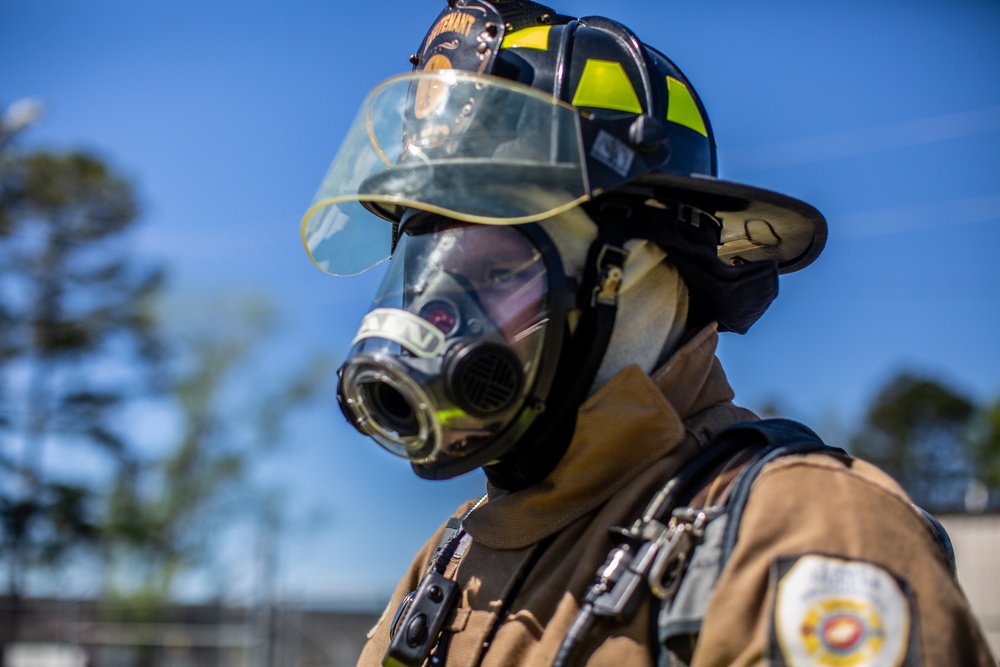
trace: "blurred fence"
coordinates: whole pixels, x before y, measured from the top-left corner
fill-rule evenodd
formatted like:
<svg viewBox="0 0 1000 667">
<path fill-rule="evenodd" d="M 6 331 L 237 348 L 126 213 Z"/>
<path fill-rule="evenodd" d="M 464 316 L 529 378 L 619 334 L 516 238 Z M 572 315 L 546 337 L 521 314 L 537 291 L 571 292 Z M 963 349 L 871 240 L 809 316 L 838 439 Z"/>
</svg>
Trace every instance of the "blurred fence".
<svg viewBox="0 0 1000 667">
<path fill-rule="evenodd" d="M 354 665 L 364 643 L 366 633 L 377 619 L 377 614 L 370 613 L 296 607 L 264 607 L 247 609 L 208 605 L 171 607 L 160 621 L 153 623 L 120 622 L 106 619 L 100 604 L 89 601 L 32 598 L 19 601 L 17 641 L 5 644 L 3 667 L 337 667 Z M 9 619 L 11 606 L 9 598 L 0 598 L 0 615 Z"/>
<path fill-rule="evenodd" d="M 378 614 L 297 606 L 264 606 L 241 608 L 218 605 L 176 605 L 167 610 L 157 623 L 129 623 L 112 621 L 99 603 L 92 601 L 29 598 L 18 603 L 17 643 L 6 642 L 2 667 L 337 667 L 354 665 L 364 643 L 366 632 L 375 622 Z M 964 514 L 939 515 L 955 546 L 961 583 L 996 655 L 1000 655 L 1000 530 L 1000 513 L 974 515 Z M 0 596 L 0 617 L 6 625 L 4 635 L 10 637 L 11 600 Z"/>
</svg>

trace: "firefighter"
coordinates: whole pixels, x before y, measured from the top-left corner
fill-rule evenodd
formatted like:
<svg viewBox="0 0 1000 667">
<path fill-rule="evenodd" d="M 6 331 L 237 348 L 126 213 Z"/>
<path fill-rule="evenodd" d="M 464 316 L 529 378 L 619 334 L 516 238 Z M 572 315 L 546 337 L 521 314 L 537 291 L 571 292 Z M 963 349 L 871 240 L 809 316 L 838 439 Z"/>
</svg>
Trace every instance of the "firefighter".
<svg viewBox="0 0 1000 667">
<path fill-rule="evenodd" d="M 385 276 L 339 373 L 338 399 L 347 421 L 428 479 L 448 479 L 482 467 L 488 484 L 485 495 L 460 507 L 416 556 L 361 654 L 362 665 L 751 665 L 988 665 L 993 661 L 950 567 L 947 535 L 884 473 L 820 442 L 808 428 L 785 420 L 763 421 L 737 405 L 715 353 L 719 331 L 745 333 L 777 295 L 778 275 L 807 267 L 823 250 L 827 228 L 823 216 L 804 201 L 717 178 L 715 142 L 706 112 L 690 82 L 669 59 L 617 22 L 601 17 L 571 18 L 528 0 L 449 0 L 412 59 L 413 71 L 378 84 L 367 97 L 303 222 L 302 238 L 314 264 L 335 276 L 360 273 L 387 260 Z"/>
</svg>

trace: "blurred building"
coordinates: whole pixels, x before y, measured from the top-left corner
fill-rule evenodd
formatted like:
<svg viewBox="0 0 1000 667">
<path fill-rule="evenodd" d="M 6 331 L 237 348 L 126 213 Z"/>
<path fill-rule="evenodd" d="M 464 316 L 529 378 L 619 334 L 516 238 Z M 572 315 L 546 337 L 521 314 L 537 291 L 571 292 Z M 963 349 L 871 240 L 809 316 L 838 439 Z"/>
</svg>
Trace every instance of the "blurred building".
<svg viewBox="0 0 1000 667">
<path fill-rule="evenodd" d="M 994 655 L 1000 656 L 1000 557 L 1000 513 L 982 514 L 937 514 L 950 536 L 956 553 L 959 579 L 977 617 L 988 636 Z"/>
</svg>

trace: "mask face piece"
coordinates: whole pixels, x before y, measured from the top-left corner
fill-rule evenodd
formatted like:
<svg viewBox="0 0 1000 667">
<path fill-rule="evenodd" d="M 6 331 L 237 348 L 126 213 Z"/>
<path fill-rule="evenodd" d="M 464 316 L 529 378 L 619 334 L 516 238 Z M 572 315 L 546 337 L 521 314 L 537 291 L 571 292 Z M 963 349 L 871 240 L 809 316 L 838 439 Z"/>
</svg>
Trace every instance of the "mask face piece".
<svg viewBox="0 0 1000 667">
<path fill-rule="evenodd" d="M 432 467 L 468 458 L 472 470 L 484 455 L 496 453 L 526 429 L 543 404 L 554 362 L 564 320 L 560 298 L 553 299 L 553 287 L 562 287 L 561 263 L 541 230 L 516 227 L 445 223 L 435 226 L 421 225 L 422 232 L 402 235 L 371 310 L 364 318 L 340 375 L 339 400 L 352 425 L 391 452 L 419 465 Z"/>
</svg>

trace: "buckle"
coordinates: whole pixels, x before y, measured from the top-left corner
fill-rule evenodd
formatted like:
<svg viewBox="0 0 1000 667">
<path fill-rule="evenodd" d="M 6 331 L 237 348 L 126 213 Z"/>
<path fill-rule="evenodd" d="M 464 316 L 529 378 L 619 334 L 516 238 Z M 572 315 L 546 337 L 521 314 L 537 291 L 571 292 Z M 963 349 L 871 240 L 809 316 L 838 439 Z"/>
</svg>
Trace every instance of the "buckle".
<svg viewBox="0 0 1000 667">
<path fill-rule="evenodd" d="M 716 512 L 711 512 L 707 509 L 685 507 L 674 510 L 669 524 L 657 541 L 660 546 L 654 558 L 647 576 L 648 585 L 653 595 L 663 601 L 671 599 L 677 591 L 695 548 L 703 539 L 706 524 L 713 519 Z"/>
<path fill-rule="evenodd" d="M 623 248 L 605 244 L 599 252 L 596 262 L 598 279 L 591 298 L 591 306 L 601 305 L 608 306 L 617 306 L 619 292 L 624 275 L 623 267 L 629 253 Z"/>
<path fill-rule="evenodd" d="M 715 233 L 717 244 L 721 244 L 721 236 L 723 225 L 719 219 L 712 215 L 698 208 L 686 204 L 676 203 L 675 213 L 679 221 L 697 229 L 701 228 L 703 222 L 707 222 Z"/>
</svg>

